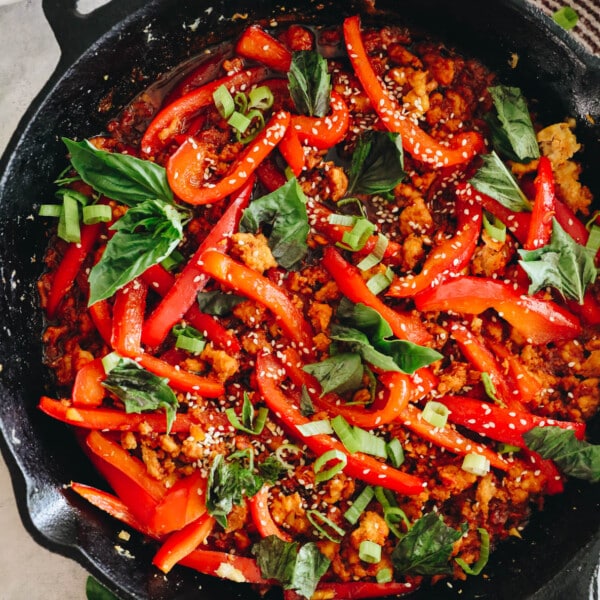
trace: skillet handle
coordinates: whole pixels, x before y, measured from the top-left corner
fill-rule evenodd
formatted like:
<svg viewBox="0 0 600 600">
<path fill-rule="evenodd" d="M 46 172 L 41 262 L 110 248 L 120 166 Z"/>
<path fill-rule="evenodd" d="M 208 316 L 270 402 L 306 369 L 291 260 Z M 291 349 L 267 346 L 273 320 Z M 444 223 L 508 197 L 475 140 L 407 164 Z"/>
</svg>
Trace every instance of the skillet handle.
<svg viewBox="0 0 600 600">
<path fill-rule="evenodd" d="M 147 4 L 148 0 L 112 0 L 87 14 L 82 14 L 77 9 L 77 0 L 42 0 L 43 10 L 56 38 L 61 50 L 61 55 L 58 70 L 61 66 L 65 69 L 78 59 L 81 55 L 101 37 L 129 15 Z"/>
</svg>

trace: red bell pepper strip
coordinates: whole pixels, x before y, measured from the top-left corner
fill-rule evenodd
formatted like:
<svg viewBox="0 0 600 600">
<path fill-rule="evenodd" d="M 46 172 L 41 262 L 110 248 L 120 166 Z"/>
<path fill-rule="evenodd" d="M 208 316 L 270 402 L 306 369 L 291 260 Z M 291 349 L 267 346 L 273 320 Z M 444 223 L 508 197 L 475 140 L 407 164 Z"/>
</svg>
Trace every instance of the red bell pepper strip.
<svg viewBox="0 0 600 600">
<path fill-rule="evenodd" d="M 91 408 L 100 406 L 106 395 L 106 390 L 101 382 L 105 379 L 106 375 L 101 358 L 96 358 L 88 363 L 79 370 L 76 375 L 72 391 L 72 401 L 74 406 Z"/>
<path fill-rule="evenodd" d="M 296 132 L 294 131 L 292 127 L 288 127 L 278 146 L 280 152 L 295 176 L 299 177 L 305 165 L 305 161 L 304 150 Z"/>
<path fill-rule="evenodd" d="M 238 89 L 242 86 L 249 86 L 260 81 L 265 78 L 268 70 L 263 67 L 259 67 L 237 72 L 213 81 L 185 95 L 163 108 L 152 121 L 146 130 L 140 144 L 141 152 L 147 156 L 152 156 L 164 148 L 174 136 L 184 131 L 186 123 L 200 110 L 214 104 L 213 95 L 214 91 L 222 85 L 226 86 L 229 90 Z"/>
<path fill-rule="evenodd" d="M 535 427 L 553 426 L 574 431 L 576 438 L 582 440 L 585 434 L 585 423 L 564 421 L 538 416 L 525 411 L 519 411 L 501 407 L 497 405 L 466 397 L 458 396 L 445 396 L 437 400 L 449 408 L 450 412 L 448 417 L 450 421 L 497 441 L 523 448 L 525 444 L 522 435 Z"/>
<path fill-rule="evenodd" d="M 141 339 L 148 288 L 143 278 L 137 278 L 117 291 L 113 308 L 113 325 L 111 339 L 111 344 L 114 350 L 124 357 L 132 357 L 138 355 L 141 351 Z"/>
<path fill-rule="evenodd" d="M 273 115 L 265 127 L 253 141 L 249 143 L 236 160 L 228 173 L 215 183 L 198 183 L 199 175 L 203 170 L 204 156 L 202 145 L 197 143 L 193 138 L 188 138 L 169 159 L 167 165 L 167 179 L 172 190 L 182 201 L 195 205 L 209 204 L 220 200 L 240 189 L 256 169 L 262 160 L 266 158 L 282 139 L 289 125 L 291 115 L 284 111 L 279 111 Z"/>
<path fill-rule="evenodd" d="M 157 505 L 150 521 L 150 525 L 153 531 L 160 535 L 166 534 L 183 528 L 197 519 L 206 512 L 205 496 L 206 492 L 206 479 L 199 470 L 195 470 L 192 474 L 180 479 L 170 488 L 162 499 Z"/>
<path fill-rule="evenodd" d="M 256 174 L 261 184 L 265 187 L 268 192 L 274 191 L 286 183 L 287 181 L 286 177 L 270 158 L 263 160 L 257 169 Z"/>
<path fill-rule="evenodd" d="M 371 103 L 386 128 L 401 135 L 404 149 L 416 159 L 440 167 L 466 163 L 485 148 L 482 136 L 476 132 L 469 132 L 456 136 L 454 146 L 451 148 L 442 144 L 416 125 L 411 118 L 402 113 L 401 108 L 386 90 L 371 65 L 360 33 L 360 17 L 355 16 L 344 19 L 343 30 L 347 52 L 354 71 Z"/>
<path fill-rule="evenodd" d="M 532 209 L 530 225 L 527 237 L 523 247 L 527 250 L 533 250 L 547 245 L 550 241 L 552 230 L 552 219 L 556 210 L 556 204 L 554 179 L 551 162 L 546 156 L 541 156 L 539 160 L 537 174 L 534 184 L 536 192 Z"/>
<path fill-rule="evenodd" d="M 431 341 L 431 335 L 415 315 L 402 313 L 391 308 L 369 290 L 359 270 L 344 259 L 332 246 L 325 248 L 322 262 L 323 266 L 335 280 L 341 292 L 350 300 L 355 303 L 362 303 L 377 311 L 389 324 L 395 336 L 421 345 Z"/>
<path fill-rule="evenodd" d="M 223 579 L 229 579 L 238 582 L 242 582 L 256 584 L 265 584 L 269 582 L 263 578 L 255 559 L 219 551 L 200 549 L 196 549 L 179 561 L 180 564 L 193 569 L 201 573 Z"/>
<path fill-rule="evenodd" d="M 152 561 L 155 566 L 165 573 L 167 573 L 184 557 L 188 555 L 204 542 L 213 529 L 215 522 L 214 518 L 205 513 L 196 520 L 170 535 L 157 552 Z"/>
<path fill-rule="evenodd" d="M 583 305 L 574 300 L 567 300 L 567 306 L 573 313 L 580 317 L 585 324 L 594 326 L 600 324 L 600 301 L 589 288 L 584 294 Z"/>
<path fill-rule="evenodd" d="M 391 467 L 370 456 L 360 453 L 350 454 L 340 442 L 328 435 L 323 434 L 308 436 L 303 435 L 297 427 L 310 422 L 290 400 L 288 392 L 283 392 L 277 383 L 280 378 L 281 364 L 271 355 L 261 354 L 257 357 L 256 366 L 256 374 L 259 389 L 262 399 L 293 436 L 299 439 L 315 454 L 319 456 L 330 450 L 334 449 L 344 454 L 348 460 L 343 471 L 348 475 L 372 485 L 379 485 L 406 495 L 418 494 L 423 491 L 425 483 L 418 477 Z"/>
<path fill-rule="evenodd" d="M 286 294 L 276 285 L 267 278 L 241 263 L 220 252 L 214 251 L 207 251 L 203 256 L 202 270 L 209 275 L 224 285 L 233 289 L 242 295 L 252 299 L 269 309 L 275 316 L 277 322 L 289 337 L 297 343 L 302 353 L 306 355 L 312 355 L 313 351 L 312 337 L 313 333 L 310 325 L 306 320 L 301 312 Z"/>
<path fill-rule="evenodd" d="M 435 445 L 446 449 L 453 453 L 460 455 L 465 455 L 471 453 L 476 453 L 485 456 L 490 462 L 491 466 L 506 471 L 511 467 L 510 463 L 489 448 L 482 444 L 477 443 L 464 436 L 447 424 L 441 428 L 434 426 L 422 418 L 422 413 L 414 404 L 409 404 L 403 411 L 399 420 L 403 425 L 424 439 Z"/>
<path fill-rule="evenodd" d="M 269 494 L 269 485 L 264 485 L 255 495 L 248 499 L 248 503 L 253 522 L 259 534 L 263 538 L 268 537 L 272 535 L 276 536 L 282 540 L 287 542 L 291 542 L 292 538 L 288 533 L 283 531 L 274 521 L 269 510 L 268 500 Z"/>
<path fill-rule="evenodd" d="M 291 52 L 280 42 L 257 25 L 251 25 L 245 29 L 238 41 L 236 47 L 236 53 L 245 58 L 251 59 L 263 64 L 275 70 L 285 72 L 289 70 L 291 64 L 292 56 Z"/>
<path fill-rule="evenodd" d="M 175 282 L 175 277 L 159 263 L 151 266 L 140 276 L 148 286 L 149 291 L 153 291 L 161 296 L 165 296 L 171 288 Z"/>
<path fill-rule="evenodd" d="M 481 230 L 482 216 L 481 208 L 472 202 L 468 207 L 469 211 L 469 219 L 463 227 L 452 237 L 445 240 L 431 251 L 427 257 L 419 274 L 395 278 L 386 292 L 386 296 L 397 297 L 408 297 L 420 292 L 444 279 L 449 275 L 459 273 L 464 267 L 468 265 L 474 253 Z"/>
<path fill-rule="evenodd" d="M 157 412 L 139 413 L 127 413 L 122 410 L 103 408 L 85 408 L 75 407 L 66 401 L 57 400 L 42 395 L 38 406 L 40 410 L 49 416 L 61 421 L 77 427 L 105 431 L 138 431 L 142 425 L 149 426 L 155 433 L 163 433 L 167 431 L 166 417 L 164 413 Z M 199 420 L 186 413 L 177 413 L 176 417 L 171 428 L 171 433 L 182 433 L 189 432 L 191 425 L 199 422 Z M 207 413 L 207 425 L 222 426 L 229 426 L 229 421 L 218 412 L 214 413 Z"/>
<path fill-rule="evenodd" d="M 193 255 L 189 260 L 177 278 L 172 278 L 172 285 L 168 288 L 162 299 L 143 325 L 142 341 L 149 346 L 158 346 L 165 338 L 175 324 L 181 320 L 189 309 L 194 305 L 198 292 L 202 290 L 209 279 L 202 269 L 200 264 L 204 253 L 208 250 L 216 249 L 222 244 L 227 247 L 228 238 L 237 231 L 242 213 L 249 203 L 254 183 L 254 177 L 250 176 L 217 223 L 208 233 Z M 159 294 L 166 286 L 166 279 L 163 274 Z"/>
<path fill-rule="evenodd" d="M 564 492 L 564 484 L 565 478 L 562 474 L 553 460 L 542 458 L 537 452 L 524 448 L 520 451 L 524 456 L 525 462 L 529 468 L 534 471 L 540 471 L 546 481 L 544 490 L 546 494 L 551 495 L 559 494 Z"/>
<path fill-rule="evenodd" d="M 444 282 L 415 296 L 415 304 L 420 311 L 449 311 L 470 314 L 478 314 L 492 307 L 531 343 L 540 344 L 574 339 L 581 334 L 581 326 L 577 318 L 554 302 L 527 295 L 526 291 L 515 287 L 509 283 L 490 278 L 467 276 L 462 276 Z"/>
<path fill-rule="evenodd" d="M 95 327 L 105 343 L 109 346 L 111 346 L 112 329 L 112 315 L 111 308 L 107 300 L 101 300 L 88 307 L 88 310 Z"/>
<path fill-rule="evenodd" d="M 372 598 L 399 597 L 416 592 L 417 586 L 411 583 L 397 582 L 382 583 L 370 582 L 356 582 L 337 583 L 324 582 L 318 584 L 315 597 L 322 598 L 329 600 L 356 600 Z M 284 600 L 300 600 L 304 597 L 292 590 L 284 590 Z"/>
<path fill-rule="evenodd" d="M 48 318 L 53 319 L 56 315 L 59 306 L 64 298 L 68 293 L 85 260 L 89 255 L 96 243 L 104 226 L 103 222 L 90 225 L 82 225 L 80 232 L 80 242 L 69 244 L 52 280 L 50 289 L 45 309 Z"/>
</svg>

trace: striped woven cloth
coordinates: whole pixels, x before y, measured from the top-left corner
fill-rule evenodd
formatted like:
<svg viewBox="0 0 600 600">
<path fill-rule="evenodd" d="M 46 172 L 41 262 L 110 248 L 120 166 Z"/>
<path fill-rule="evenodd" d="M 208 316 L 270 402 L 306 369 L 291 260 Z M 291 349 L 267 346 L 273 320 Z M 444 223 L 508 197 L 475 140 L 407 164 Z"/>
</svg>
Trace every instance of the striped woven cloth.
<svg viewBox="0 0 600 600">
<path fill-rule="evenodd" d="M 570 32 L 579 43 L 589 52 L 600 56 L 600 0 L 531 0 L 532 4 L 539 8 L 543 12 L 551 16 L 556 11 L 566 6 L 570 6 L 578 14 L 578 20 L 576 25 Z"/>
</svg>

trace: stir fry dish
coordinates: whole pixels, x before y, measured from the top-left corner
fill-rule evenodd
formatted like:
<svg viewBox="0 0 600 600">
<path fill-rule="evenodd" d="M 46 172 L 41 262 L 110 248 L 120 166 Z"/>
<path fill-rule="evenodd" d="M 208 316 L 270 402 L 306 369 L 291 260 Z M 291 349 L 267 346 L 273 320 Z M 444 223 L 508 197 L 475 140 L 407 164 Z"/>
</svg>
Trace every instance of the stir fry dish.
<svg viewBox="0 0 600 600">
<path fill-rule="evenodd" d="M 374 26 L 353 16 L 334 27 L 248 25 L 235 41 L 211 50 L 139 94 L 96 138 L 64 141 L 69 164 L 57 180 L 56 201 L 41 205 L 41 216 L 55 219 L 38 290 L 47 319 L 44 335 L 45 361 L 54 374 L 55 392 L 40 399 L 40 410 L 69 425 L 107 486 L 68 481 L 69 489 L 157 545 L 152 568 L 162 575 L 177 567 L 256 586 L 258 592 L 280 586 L 286 600 L 363 598 L 408 595 L 422 585 L 484 575 L 490 552 L 510 536 L 526 539 L 529 516 L 575 477 L 595 483 L 600 479 L 599 448 L 586 438 L 586 426 L 600 404 L 600 306 L 597 270 L 600 228 L 577 156 L 580 147 L 571 122 L 542 123 L 520 89 L 505 84 L 481 64 L 402 26 Z"/>
</svg>

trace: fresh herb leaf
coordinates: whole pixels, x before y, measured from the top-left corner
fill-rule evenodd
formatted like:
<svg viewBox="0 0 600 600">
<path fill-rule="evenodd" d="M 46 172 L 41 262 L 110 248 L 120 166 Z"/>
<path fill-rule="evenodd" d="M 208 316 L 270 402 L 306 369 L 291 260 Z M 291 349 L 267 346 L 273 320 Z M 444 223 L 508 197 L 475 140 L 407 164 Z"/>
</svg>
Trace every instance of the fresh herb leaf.
<svg viewBox="0 0 600 600">
<path fill-rule="evenodd" d="M 383 194 L 389 192 L 399 183 L 403 180 L 406 174 L 404 170 L 402 141 L 399 134 L 379 131 L 369 131 L 359 137 L 352 159 L 349 174 L 348 193 Z"/>
<path fill-rule="evenodd" d="M 206 345 L 206 339 L 202 333 L 193 327 L 179 323 L 172 327 L 172 334 L 176 337 L 175 348 L 182 349 L 197 355 L 201 354 Z"/>
<path fill-rule="evenodd" d="M 133 360 L 121 358 L 115 366 L 110 370 L 102 384 L 106 388 L 117 396 L 124 404 L 127 413 L 140 413 L 146 411 L 154 411 L 163 408 L 167 418 L 167 432 L 169 432 L 176 415 L 178 404 L 177 396 L 168 385 L 168 379 L 159 377 L 141 367 Z"/>
<path fill-rule="evenodd" d="M 287 467 L 274 455 L 270 455 L 261 463 L 257 465 L 258 474 L 267 482 L 274 484 L 284 475 L 286 475 L 288 471 Z"/>
<path fill-rule="evenodd" d="M 250 203 L 249 207 L 244 211 L 240 224 L 240 230 L 256 233 L 263 223 L 272 226 L 268 240 L 269 246 L 278 264 L 287 269 L 292 269 L 303 259 L 308 250 L 307 237 L 309 230 L 308 218 L 306 208 L 306 199 L 296 179 L 292 178 L 276 190 Z"/>
<path fill-rule="evenodd" d="M 363 369 L 361 357 L 358 353 L 341 353 L 333 356 L 318 363 L 309 364 L 304 366 L 303 370 L 312 375 L 318 380 L 322 388 L 322 394 L 326 394 L 330 392 L 343 393 L 347 391 L 353 391 L 357 389 L 361 386 L 363 374 Z"/>
<path fill-rule="evenodd" d="M 240 505 L 245 496 L 252 497 L 259 491 L 263 484 L 263 479 L 252 471 L 252 465 L 245 466 L 239 456 L 232 455 L 227 462 L 222 455 L 217 455 L 213 461 L 209 474 L 207 487 L 206 504 L 208 513 L 212 515 L 222 527 L 227 528 L 227 518 L 234 505 Z"/>
<path fill-rule="evenodd" d="M 461 537 L 468 527 L 464 523 L 460 530 L 456 530 L 446 525 L 440 515 L 431 511 L 415 522 L 411 529 L 401 538 L 391 555 L 392 561 L 396 571 L 403 574 L 421 575 L 428 576 L 442 574 L 451 574 L 453 569 L 449 561 L 452 551 L 453 544 Z"/>
<path fill-rule="evenodd" d="M 241 420 L 238 416 L 233 408 L 229 408 L 225 411 L 229 421 L 233 427 L 239 430 L 252 435 L 260 435 L 264 427 L 268 412 L 268 408 L 264 407 L 259 408 L 256 418 L 254 408 L 246 391 L 244 395 L 241 414 Z"/>
<path fill-rule="evenodd" d="M 288 73 L 289 91 L 295 106 L 299 113 L 310 116 L 323 117 L 328 113 L 330 105 L 331 82 L 326 59 L 317 52 L 313 51 L 298 51 L 293 53 L 290 69 Z"/>
<path fill-rule="evenodd" d="M 252 546 L 252 554 L 255 556 L 262 575 L 266 579 L 273 579 L 279 582 L 284 589 L 293 590 L 303 597 L 308 599 L 312 597 L 321 578 L 329 568 L 330 560 L 321 553 L 315 543 L 309 542 L 299 547 L 298 542 L 286 542 L 275 536 L 268 536 Z"/>
<path fill-rule="evenodd" d="M 600 445 L 594 445 L 576 438 L 573 431 L 554 426 L 536 427 L 522 435 L 529 449 L 539 453 L 543 458 L 553 460 L 566 475 L 596 483 L 600 481 Z"/>
<path fill-rule="evenodd" d="M 504 142 L 501 147 L 505 148 L 507 143 L 512 155 L 521 162 L 528 162 L 539 157 L 539 149 L 527 104 L 519 88 L 499 85 L 487 88 L 492 97 L 496 111 L 497 118 L 502 128 Z"/>
<path fill-rule="evenodd" d="M 91 576 L 88 576 L 86 583 L 86 596 L 87 600 L 119 600 L 119 598 L 95 579 Z"/>
<path fill-rule="evenodd" d="M 582 304 L 585 291 L 587 287 L 595 282 L 597 274 L 593 255 L 583 246 L 574 241 L 572 237 L 565 232 L 556 219 L 552 221 L 552 234 L 550 243 L 540 248 L 530 251 L 520 249 L 519 253 L 522 259 L 519 263 L 529 276 L 531 283 L 528 290 L 529 295 L 548 286 L 555 288 L 566 298 L 571 298 Z"/>
<path fill-rule="evenodd" d="M 513 176 L 496 153 L 493 151 L 486 155 L 482 156 L 483 164 L 475 174 L 469 181 L 476 190 L 495 199 L 508 209 L 517 212 L 527 211 L 531 210 L 531 206 L 528 200 L 519 187 Z"/>
<path fill-rule="evenodd" d="M 554 21 L 560 26 L 565 29 L 569 30 L 575 27 L 578 22 L 579 18 L 577 13 L 572 7 L 568 6 L 564 6 L 554 12 L 552 16 Z"/>
<path fill-rule="evenodd" d="M 300 407 L 301 414 L 306 417 L 312 416 L 316 411 L 309 393 L 305 385 L 303 385 L 301 390 Z"/>
<path fill-rule="evenodd" d="M 150 199 L 159 199 L 169 203 L 173 203 L 173 195 L 167 181 L 165 169 L 156 163 L 120 153 L 113 153 L 97 149 L 87 140 L 77 142 L 66 138 L 62 138 L 71 156 L 71 163 L 84 182 L 103 195 L 127 205 L 132 206 Z"/>
<path fill-rule="evenodd" d="M 216 316 L 225 316 L 230 315 L 234 307 L 246 300 L 244 297 L 215 290 L 216 291 L 201 292 L 197 294 L 197 301 L 199 309 L 204 313 Z"/>
<path fill-rule="evenodd" d="M 89 305 L 113 295 L 115 291 L 134 279 L 149 267 L 160 262 L 172 252 L 183 238 L 183 229 L 182 214 L 171 205 L 160 200 L 147 200 L 129 209 L 110 229 L 117 232 L 109 239 L 104 254 L 89 274 L 90 292 Z"/>
</svg>

